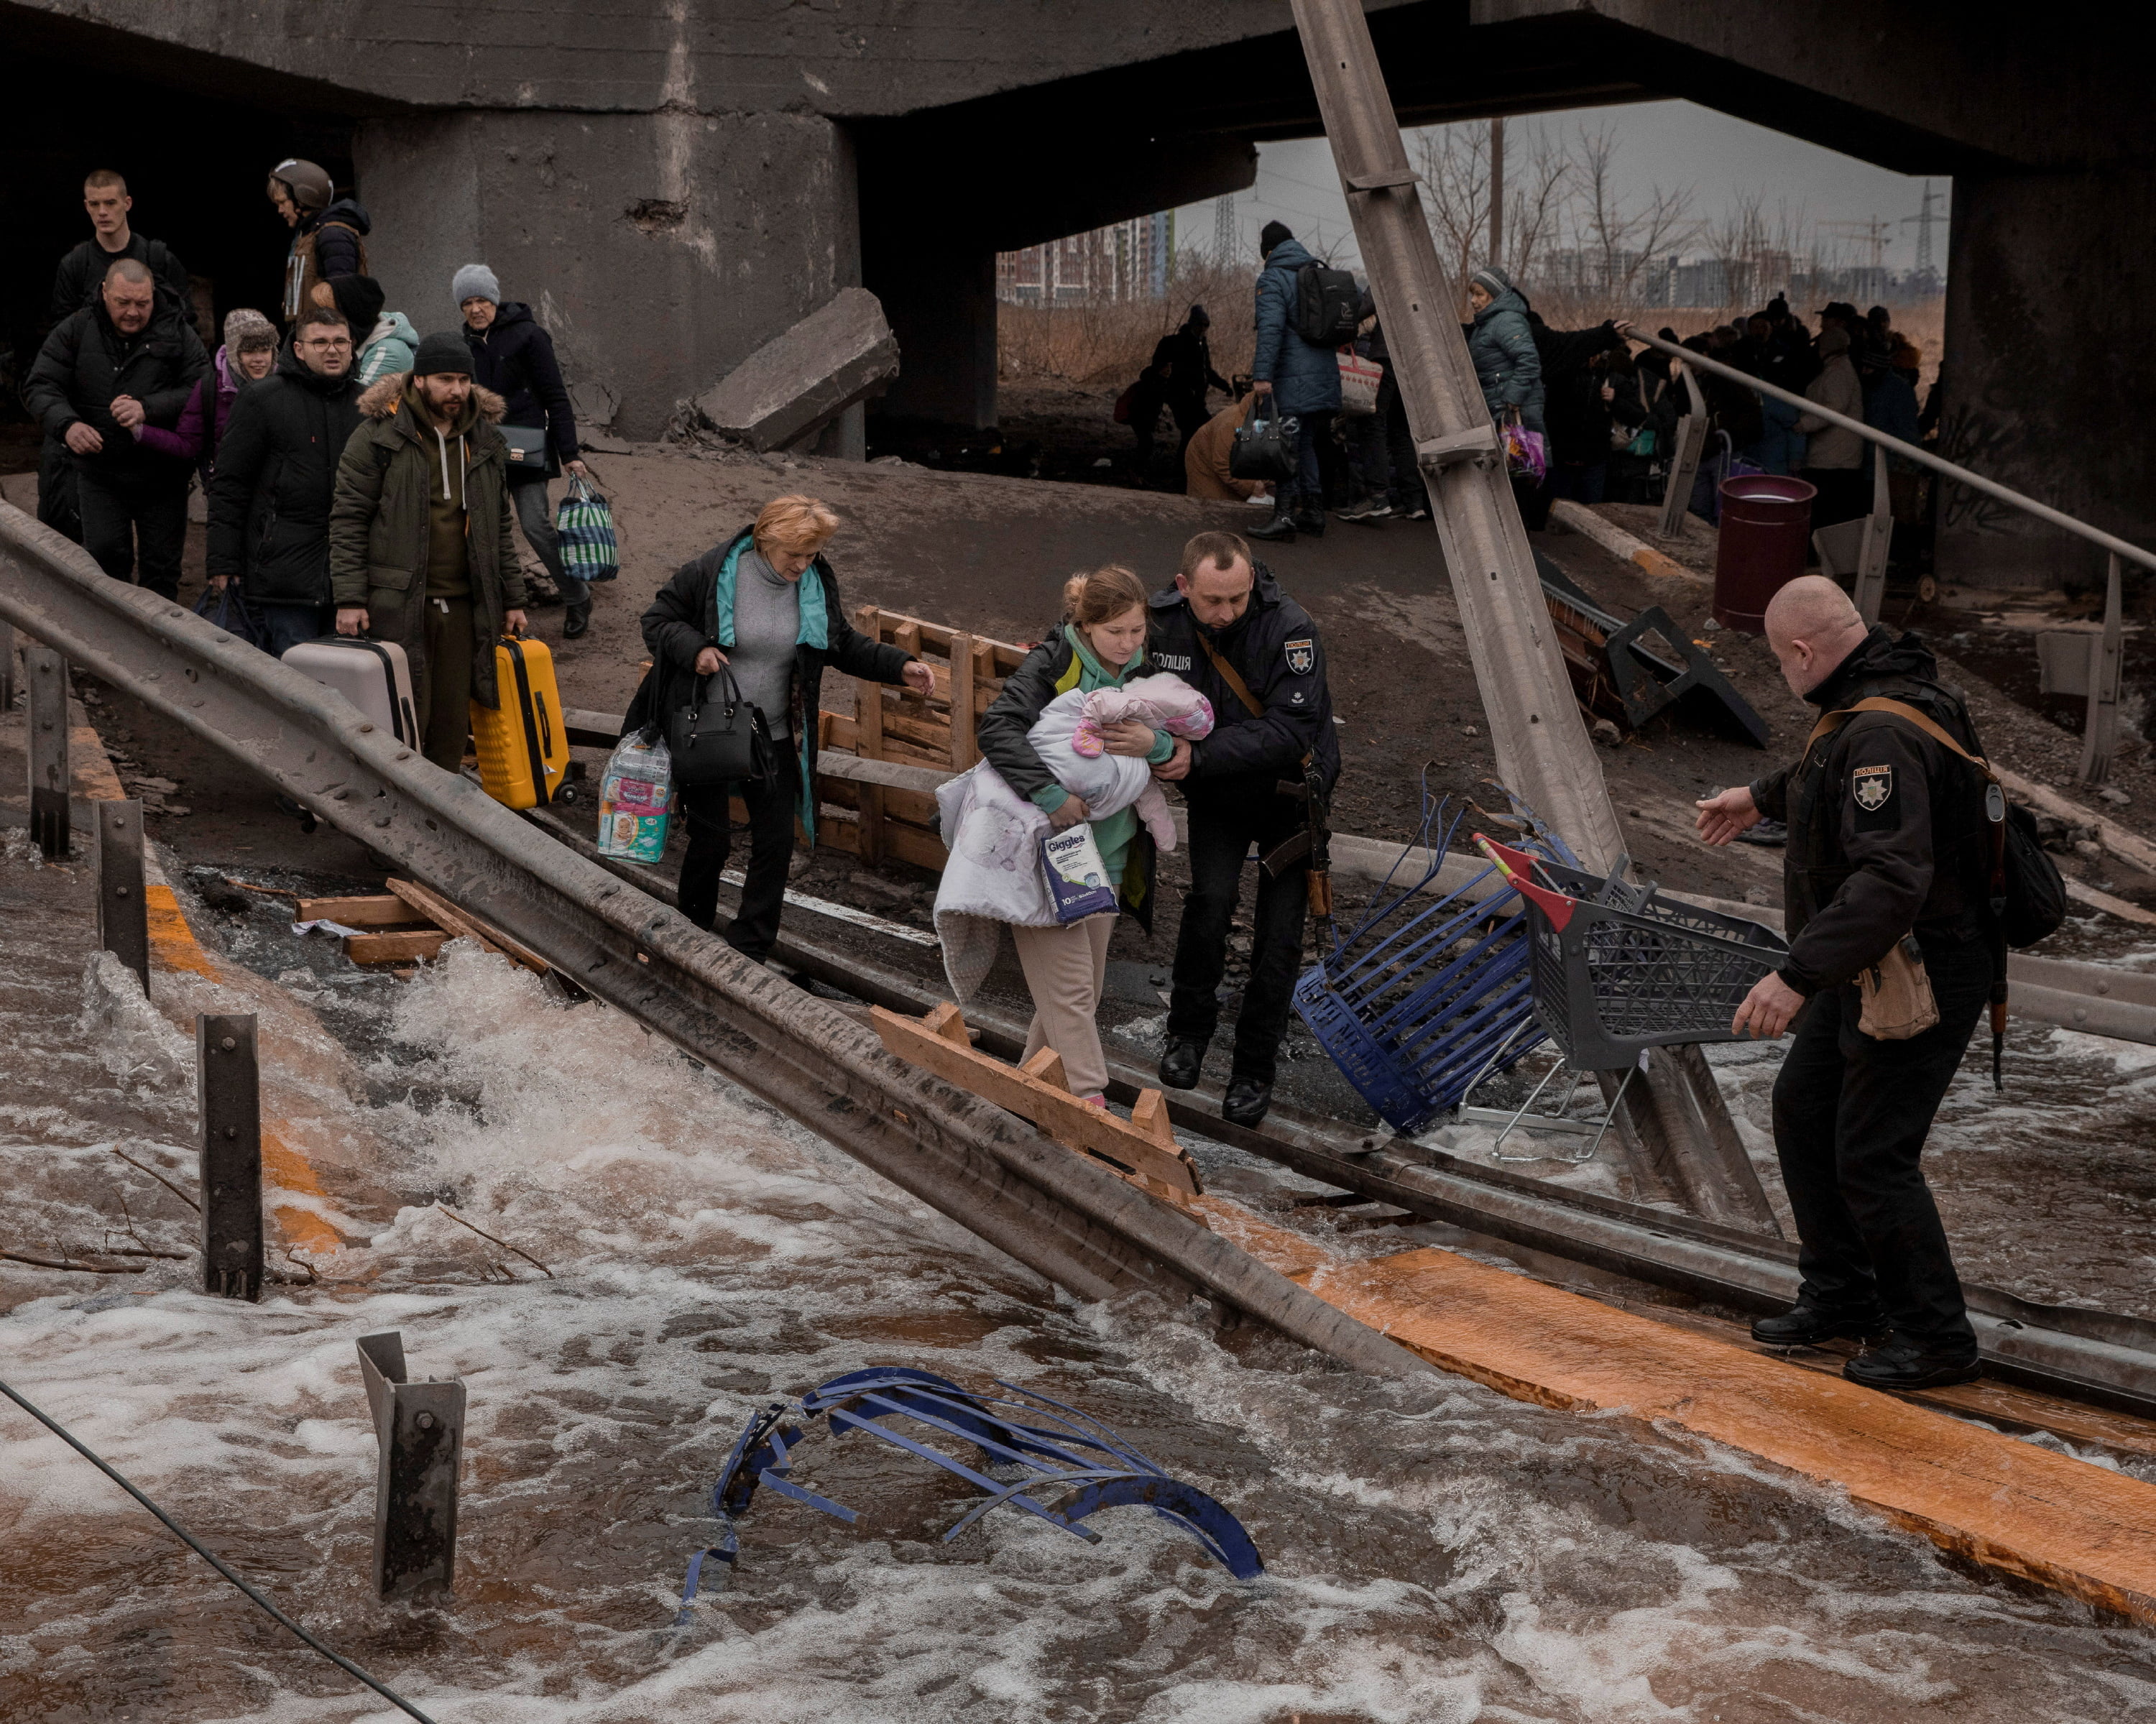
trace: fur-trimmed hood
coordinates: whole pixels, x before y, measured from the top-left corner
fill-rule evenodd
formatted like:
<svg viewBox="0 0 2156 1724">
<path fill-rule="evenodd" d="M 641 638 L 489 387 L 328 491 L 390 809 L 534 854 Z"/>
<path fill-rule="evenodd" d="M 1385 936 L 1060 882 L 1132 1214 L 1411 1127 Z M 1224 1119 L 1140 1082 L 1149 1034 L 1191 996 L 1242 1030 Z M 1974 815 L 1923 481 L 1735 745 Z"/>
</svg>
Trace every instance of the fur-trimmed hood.
<svg viewBox="0 0 2156 1724">
<path fill-rule="evenodd" d="M 387 419 L 393 414 L 411 375 L 409 369 L 383 376 L 360 395 L 358 405 L 367 418 L 377 420 Z M 473 392 L 484 423 L 500 423 L 506 413 L 506 403 L 501 394 L 475 383 Z"/>
</svg>

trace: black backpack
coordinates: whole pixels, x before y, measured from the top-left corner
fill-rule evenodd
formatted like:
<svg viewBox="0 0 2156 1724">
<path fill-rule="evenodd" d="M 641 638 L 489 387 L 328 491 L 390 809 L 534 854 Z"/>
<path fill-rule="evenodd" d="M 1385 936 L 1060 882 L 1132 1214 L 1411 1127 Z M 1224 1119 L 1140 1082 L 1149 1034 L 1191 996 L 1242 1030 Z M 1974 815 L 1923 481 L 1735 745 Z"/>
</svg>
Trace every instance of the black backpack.
<svg viewBox="0 0 2156 1724">
<path fill-rule="evenodd" d="M 1360 293 L 1351 273 L 1312 263 L 1301 266 L 1296 273 L 1297 294 L 1296 332 L 1305 342 L 1334 349 L 1355 339 L 1359 319 Z"/>
</svg>

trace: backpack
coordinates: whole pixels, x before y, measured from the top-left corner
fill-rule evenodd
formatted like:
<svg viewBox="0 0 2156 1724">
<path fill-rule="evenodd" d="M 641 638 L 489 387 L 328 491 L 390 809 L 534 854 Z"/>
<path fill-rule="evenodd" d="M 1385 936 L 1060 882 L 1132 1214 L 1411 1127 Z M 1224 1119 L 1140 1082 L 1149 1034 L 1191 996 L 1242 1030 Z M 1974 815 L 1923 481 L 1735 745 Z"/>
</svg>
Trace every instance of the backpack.
<svg viewBox="0 0 2156 1724">
<path fill-rule="evenodd" d="M 1296 272 L 1296 332 L 1305 342 L 1332 349 L 1355 339 L 1359 321 L 1360 293 L 1350 272 L 1313 264 L 1301 265 Z"/>
<path fill-rule="evenodd" d="M 2066 888 L 2055 863 L 2041 845 L 2035 818 L 2026 808 L 2010 803 L 1986 758 L 1971 753 L 1926 715 L 1910 705 L 1883 697 L 1871 697 L 1821 720 L 1820 728 L 1829 728 L 1827 721 L 1864 711 L 1884 711 L 1907 721 L 1974 768 L 1985 784 L 1985 817 L 1994 831 L 1989 908 L 1998 931 L 2007 946 L 2018 949 L 2033 946 L 2063 926 L 2066 911 Z"/>
</svg>

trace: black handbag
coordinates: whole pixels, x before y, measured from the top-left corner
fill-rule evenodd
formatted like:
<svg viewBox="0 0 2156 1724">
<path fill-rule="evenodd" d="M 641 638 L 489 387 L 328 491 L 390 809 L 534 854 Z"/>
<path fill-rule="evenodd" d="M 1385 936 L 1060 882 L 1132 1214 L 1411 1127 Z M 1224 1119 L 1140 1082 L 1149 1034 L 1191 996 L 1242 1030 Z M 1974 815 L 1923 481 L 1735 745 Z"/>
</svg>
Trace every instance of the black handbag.
<svg viewBox="0 0 2156 1724">
<path fill-rule="evenodd" d="M 693 788 L 728 782 L 762 782 L 771 771 L 773 745 L 762 712 L 745 700 L 731 671 L 723 666 L 711 676 L 697 679 L 690 703 L 673 711 L 669 720 L 667 739 L 675 783 Z M 722 684 L 715 698 L 714 684 Z"/>
<path fill-rule="evenodd" d="M 1229 472 L 1234 478 L 1248 481 L 1283 483 L 1292 480 L 1297 474 L 1296 419 L 1282 418 L 1275 411 L 1267 411 L 1273 398 L 1269 395 L 1255 398 L 1248 418 L 1235 429 L 1229 459 Z"/>
<path fill-rule="evenodd" d="M 512 483 L 557 476 L 562 469 L 553 453 L 550 433 L 544 428 L 531 428 L 502 423 L 495 427 L 506 445 L 507 469 Z"/>
</svg>

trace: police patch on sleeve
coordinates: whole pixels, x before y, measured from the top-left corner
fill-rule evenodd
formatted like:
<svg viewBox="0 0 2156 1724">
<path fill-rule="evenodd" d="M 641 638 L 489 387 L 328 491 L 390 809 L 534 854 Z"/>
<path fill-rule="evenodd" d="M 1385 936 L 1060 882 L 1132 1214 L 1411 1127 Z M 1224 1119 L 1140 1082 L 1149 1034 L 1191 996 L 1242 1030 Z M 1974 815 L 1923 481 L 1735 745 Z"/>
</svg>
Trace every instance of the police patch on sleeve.
<svg viewBox="0 0 2156 1724">
<path fill-rule="evenodd" d="M 1856 808 L 1855 828 L 1860 831 L 1892 829 L 1899 825 L 1900 808 L 1894 800 L 1894 768 L 1890 765 L 1857 767 L 1851 774 L 1851 795 Z"/>
<path fill-rule="evenodd" d="M 1314 669 L 1315 645 L 1313 637 L 1287 640 L 1284 644 L 1286 660 L 1290 670 L 1297 675 L 1308 675 Z"/>
</svg>

